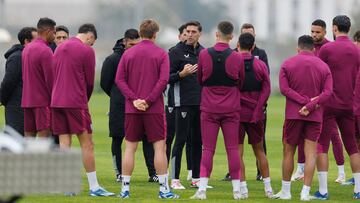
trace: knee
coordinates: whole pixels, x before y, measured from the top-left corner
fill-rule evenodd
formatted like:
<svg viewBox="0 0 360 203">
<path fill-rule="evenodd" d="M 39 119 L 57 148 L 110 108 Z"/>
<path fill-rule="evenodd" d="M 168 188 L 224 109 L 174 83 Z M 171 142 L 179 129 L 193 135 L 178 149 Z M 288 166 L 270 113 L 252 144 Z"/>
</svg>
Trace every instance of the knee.
<svg viewBox="0 0 360 203">
<path fill-rule="evenodd" d="M 93 151 L 94 149 L 94 145 L 92 141 L 88 141 L 88 142 L 82 144 L 82 148 L 85 150 L 89 151 Z"/>
</svg>

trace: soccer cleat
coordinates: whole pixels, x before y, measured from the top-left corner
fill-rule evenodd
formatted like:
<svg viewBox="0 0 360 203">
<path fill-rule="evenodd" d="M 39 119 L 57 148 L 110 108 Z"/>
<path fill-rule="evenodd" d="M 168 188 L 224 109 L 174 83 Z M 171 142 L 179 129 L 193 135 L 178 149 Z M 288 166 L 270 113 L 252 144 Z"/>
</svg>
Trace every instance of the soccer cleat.
<svg viewBox="0 0 360 203">
<path fill-rule="evenodd" d="M 353 194 L 353 199 L 360 199 L 360 192 L 356 193 Z"/>
<path fill-rule="evenodd" d="M 237 199 L 242 200 L 248 199 L 248 195 L 249 196 L 247 191 L 240 191 L 239 194 L 239 198 Z M 234 200 L 235 198 L 235 193 L 233 194 L 234 196 Z"/>
<path fill-rule="evenodd" d="M 187 181 L 193 180 L 192 179 L 192 170 L 188 170 Z"/>
<path fill-rule="evenodd" d="M 182 190 L 187 189 L 181 184 L 180 180 L 174 179 L 171 181 L 171 188 L 175 190 Z"/>
<path fill-rule="evenodd" d="M 313 200 L 327 200 L 329 199 L 328 194 L 329 193 L 322 194 L 318 191 L 316 191 L 314 195 L 310 197 L 312 201 Z"/>
<path fill-rule="evenodd" d="M 345 174 L 339 174 L 336 180 L 334 181 L 340 184 L 342 184 L 346 181 L 345 176 Z"/>
<path fill-rule="evenodd" d="M 122 192 L 117 196 L 123 199 L 126 199 L 130 197 L 130 192 L 128 191 L 124 191 L 126 192 Z"/>
<path fill-rule="evenodd" d="M 206 191 L 202 190 L 197 190 L 195 194 L 194 195 L 190 197 L 190 199 L 199 200 L 205 200 L 206 198 Z"/>
<path fill-rule="evenodd" d="M 273 198 L 274 199 L 290 200 L 291 200 L 291 194 L 289 193 L 290 194 L 286 194 L 282 191 L 280 191 L 280 192 L 274 195 Z"/>
<path fill-rule="evenodd" d="M 341 184 L 342 185 L 344 186 L 349 185 L 355 185 L 355 183 L 354 178 L 351 178 Z"/>
<path fill-rule="evenodd" d="M 300 200 L 303 201 L 308 201 L 312 200 L 311 196 L 307 195 L 302 196 L 301 194 Z"/>
<path fill-rule="evenodd" d="M 122 178 L 120 174 L 116 175 L 116 180 L 117 182 L 121 182 L 122 180 Z"/>
<path fill-rule="evenodd" d="M 94 191 L 90 190 L 89 195 L 92 196 L 114 196 L 115 194 L 111 192 L 109 192 L 103 188 L 100 187 L 100 188 Z"/>
<path fill-rule="evenodd" d="M 258 181 L 262 181 L 263 178 L 262 178 L 261 174 L 257 174 L 256 179 Z"/>
<path fill-rule="evenodd" d="M 159 196 L 157 196 L 161 199 L 179 199 L 180 197 L 179 195 L 175 194 L 171 191 L 165 193 L 160 191 L 159 192 Z"/>
<path fill-rule="evenodd" d="M 200 182 L 200 180 L 195 180 L 197 181 L 192 181 L 190 185 L 191 188 L 199 188 Z M 207 185 L 206 187 L 207 189 L 211 189 L 214 187 L 212 186 Z"/>
<path fill-rule="evenodd" d="M 159 179 L 157 175 L 153 175 L 149 177 L 148 182 L 159 182 Z"/>
<path fill-rule="evenodd" d="M 223 181 L 231 181 L 232 180 L 230 175 L 228 172 L 222 180 Z"/>
<path fill-rule="evenodd" d="M 304 178 L 304 172 L 302 171 L 297 170 L 295 173 L 295 174 L 292 175 L 291 180 L 292 181 L 296 181 L 300 180 Z"/>
<path fill-rule="evenodd" d="M 265 191 L 265 196 L 270 199 L 274 199 L 274 196 L 273 191 Z"/>
</svg>

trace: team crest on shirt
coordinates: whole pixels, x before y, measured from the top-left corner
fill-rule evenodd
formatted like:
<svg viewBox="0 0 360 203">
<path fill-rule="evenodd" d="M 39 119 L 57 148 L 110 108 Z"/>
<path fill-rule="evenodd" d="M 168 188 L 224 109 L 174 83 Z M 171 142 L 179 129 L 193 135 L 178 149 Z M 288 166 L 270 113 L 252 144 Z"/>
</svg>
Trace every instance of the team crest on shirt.
<svg viewBox="0 0 360 203">
<path fill-rule="evenodd" d="M 169 114 L 170 113 L 174 112 L 173 111 L 173 107 L 168 107 Z"/>
<path fill-rule="evenodd" d="M 185 53 L 184 56 L 185 58 L 189 58 L 191 56 L 188 54 L 186 55 Z"/>
<path fill-rule="evenodd" d="M 182 117 L 185 118 L 187 114 L 187 112 L 181 112 Z"/>
</svg>

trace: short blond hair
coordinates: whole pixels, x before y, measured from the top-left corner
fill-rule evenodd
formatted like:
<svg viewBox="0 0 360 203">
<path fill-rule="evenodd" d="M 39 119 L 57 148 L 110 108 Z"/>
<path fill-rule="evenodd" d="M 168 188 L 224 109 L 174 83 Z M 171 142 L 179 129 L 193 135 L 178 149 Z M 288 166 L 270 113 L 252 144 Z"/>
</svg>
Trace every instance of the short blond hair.
<svg viewBox="0 0 360 203">
<path fill-rule="evenodd" d="M 140 31 L 139 33 L 142 38 L 146 38 L 149 39 L 153 38 L 156 33 L 159 32 L 159 25 L 155 20 L 151 19 L 147 19 L 143 21 L 140 26 Z"/>
</svg>

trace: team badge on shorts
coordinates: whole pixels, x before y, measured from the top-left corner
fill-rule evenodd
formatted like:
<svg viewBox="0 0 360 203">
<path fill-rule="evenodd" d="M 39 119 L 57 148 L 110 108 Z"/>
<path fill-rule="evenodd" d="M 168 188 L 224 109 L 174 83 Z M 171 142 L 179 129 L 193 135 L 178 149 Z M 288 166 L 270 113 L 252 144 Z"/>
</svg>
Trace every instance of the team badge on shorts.
<svg viewBox="0 0 360 203">
<path fill-rule="evenodd" d="M 182 117 L 185 118 L 187 114 L 187 112 L 181 112 Z"/>
</svg>

